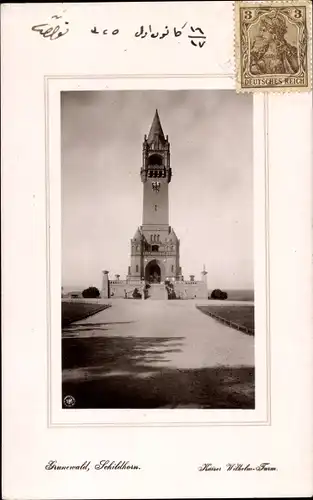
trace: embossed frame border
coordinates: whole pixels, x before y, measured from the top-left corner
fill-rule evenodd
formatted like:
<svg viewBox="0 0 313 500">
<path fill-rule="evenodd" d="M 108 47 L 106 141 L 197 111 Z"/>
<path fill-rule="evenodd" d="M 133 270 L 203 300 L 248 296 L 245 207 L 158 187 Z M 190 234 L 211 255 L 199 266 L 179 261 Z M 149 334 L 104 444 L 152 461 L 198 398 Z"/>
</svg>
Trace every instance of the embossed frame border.
<svg viewBox="0 0 313 500">
<path fill-rule="evenodd" d="M 53 411 L 53 399 L 52 395 L 54 380 L 52 372 L 53 365 L 52 354 L 52 345 L 53 329 L 51 325 L 52 315 L 51 301 L 52 297 L 51 284 L 51 203 L 50 193 L 51 151 L 50 143 L 51 133 L 51 123 L 50 119 L 51 109 L 49 105 L 51 82 L 58 80 L 100 80 L 121 79 L 137 80 L 158 79 L 172 79 L 178 82 L 182 80 L 197 80 L 202 82 L 206 80 L 222 80 L 228 83 L 224 87 L 199 87 L 208 90 L 234 90 L 234 74 L 172 75 L 144 75 L 140 74 L 120 75 L 48 75 L 44 79 L 45 113 L 45 175 L 46 197 L 46 249 L 47 335 L 47 428 L 83 428 L 106 427 L 203 427 L 226 426 L 271 426 L 271 352 L 270 329 L 270 295 L 269 224 L 269 108 L 268 96 L 266 93 L 262 95 L 258 94 L 253 97 L 253 128 L 256 121 L 255 112 L 255 99 L 262 108 L 263 124 L 263 133 L 262 142 L 263 146 L 262 157 L 264 173 L 264 221 L 265 225 L 264 244 L 264 262 L 265 302 L 264 307 L 265 343 L 266 379 L 265 383 L 266 391 L 266 418 L 258 420 L 230 421 L 174 421 L 174 417 L 171 421 L 136 422 L 129 420 L 129 422 L 100 421 L 92 422 L 64 422 L 56 421 Z M 253 133 L 253 164 L 255 160 L 255 133 Z M 63 410 L 63 412 L 80 412 L 84 410 Z M 194 410 L 204 412 L 211 412 L 215 410 Z M 245 412 L 252 412 L 256 410 L 241 410 Z M 255 205 L 254 207 L 254 222 L 255 220 Z M 189 89 L 196 89 L 192 85 Z M 255 165 L 252 169 L 255 173 Z M 253 182 L 255 187 L 255 178 Z"/>
</svg>

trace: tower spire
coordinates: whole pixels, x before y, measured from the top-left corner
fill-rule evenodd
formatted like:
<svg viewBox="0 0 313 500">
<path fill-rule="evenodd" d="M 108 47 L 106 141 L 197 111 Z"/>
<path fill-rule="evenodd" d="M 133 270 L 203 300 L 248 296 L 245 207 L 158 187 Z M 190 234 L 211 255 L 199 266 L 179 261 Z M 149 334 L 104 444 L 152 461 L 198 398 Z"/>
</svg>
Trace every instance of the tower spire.
<svg viewBox="0 0 313 500">
<path fill-rule="evenodd" d="M 165 138 L 161 124 L 158 112 L 158 110 L 156 109 L 152 124 L 149 132 L 147 141 L 150 145 L 157 137 L 162 143 L 165 142 Z"/>
</svg>

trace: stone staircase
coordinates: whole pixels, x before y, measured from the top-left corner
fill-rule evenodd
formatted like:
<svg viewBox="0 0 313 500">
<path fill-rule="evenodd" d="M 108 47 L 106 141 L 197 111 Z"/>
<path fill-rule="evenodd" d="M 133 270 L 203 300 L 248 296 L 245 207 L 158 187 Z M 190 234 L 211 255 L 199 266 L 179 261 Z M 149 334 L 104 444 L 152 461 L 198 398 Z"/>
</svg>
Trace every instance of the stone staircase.
<svg viewBox="0 0 313 500">
<path fill-rule="evenodd" d="M 149 289 L 148 290 L 148 299 L 151 300 L 167 300 L 168 298 L 167 292 L 166 288 L 164 284 L 151 284 Z"/>
</svg>

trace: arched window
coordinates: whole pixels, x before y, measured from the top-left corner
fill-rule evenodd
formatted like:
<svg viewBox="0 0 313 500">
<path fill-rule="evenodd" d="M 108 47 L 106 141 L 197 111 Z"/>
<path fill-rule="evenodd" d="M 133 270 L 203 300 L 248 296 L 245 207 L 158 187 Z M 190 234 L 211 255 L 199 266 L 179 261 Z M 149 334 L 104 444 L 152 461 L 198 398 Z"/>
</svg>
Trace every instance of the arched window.
<svg viewBox="0 0 313 500">
<path fill-rule="evenodd" d="M 153 235 L 151 233 L 150 238 L 151 243 L 153 240 Z"/>
<path fill-rule="evenodd" d="M 172 265 L 171 268 L 171 272 L 174 272 L 174 265 Z"/>
<path fill-rule="evenodd" d="M 152 252 L 158 252 L 159 248 L 159 246 L 157 245 L 152 245 Z"/>
<path fill-rule="evenodd" d="M 163 162 L 163 160 L 162 156 L 154 153 L 149 157 L 148 162 L 149 165 L 156 165 L 161 166 Z"/>
<path fill-rule="evenodd" d="M 136 272 L 139 272 L 139 267 L 140 266 L 136 265 Z"/>
</svg>

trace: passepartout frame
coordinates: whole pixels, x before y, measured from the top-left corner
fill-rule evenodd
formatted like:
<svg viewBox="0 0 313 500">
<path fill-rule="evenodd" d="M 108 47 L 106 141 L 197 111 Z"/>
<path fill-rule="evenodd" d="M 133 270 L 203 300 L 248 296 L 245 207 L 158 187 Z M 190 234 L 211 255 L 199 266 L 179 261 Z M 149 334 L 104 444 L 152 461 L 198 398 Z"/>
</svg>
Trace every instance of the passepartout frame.
<svg viewBox="0 0 313 500">
<path fill-rule="evenodd" d="M 264 258 L 264 277 L 265 289 L 264 318 L 265 332 L 259 332 L 256 327 L 256 336 L 265 334 L 266 366 L 266 379 L 265 383 L 266 391 L 266 418 L 237 421 L 195 421 L 189 420 L 175 421 L 174 415 L 178 410 L 162 410 L 169 412 L 174 417 L 169 421 L 136 422 L 130 419 L 129 422 L 118 422 L 101 420 L 101 416 L 97 422 L 57 422 L 53 415 L 53 408 L 52 393 L 54 384 L 52 354 L 52 344 L 54 332 L 52 326 L 52 318 L 53 312 L 51 307 L 52 299 L 51 274 L 51 218 L 52 210 L 50 193 L 51 145 L 51 130 L 50 115 L 52 111 L 49 105 L 51 83 L 57 81 L 70 81 L 74 83 L 79 80 L 83 81 L 108 80 L 162 80 L 166 81 L 170 79 L 177 81 L 177 90 L 181 88 L 179 84 L 182 80 L 186 82 L 191 81 L 189 89 L 218 90 L 226 89 L 235 91 L 234 82 L 235 77 L 233 73 L 227 74 L 217 74 L 175 75 L 163 74 L 150 75 L 140 74 L 78 75 L 48 75 L 44 76 L 45 122 L 45 178 L 46 200 L 46 275 L 47 345 L 47 428 L 54 428 L 137 427 L 198 427 L 237 426 L 271 426 L 271 349 L 270 326 L 270 256 L 269 247 L 270 243 L 269 216 L 269 148 L 268 144 L 269 136 L 269 101 L 267 92 L 262 95 L 258 92 L 258 99 L 262 101 L 262 109 L 264 126 L 262 131 L 264 180 L 264 208 L 264 248 L 260 250 Z M 226 85 L 216 87 L 206 86 L 194 87 L 192 81 L 200 82 L 216 80 L 223 81 Z M 59 322 L 59 340 L 61 354 L 61 316 Z M 85 410 L 63 409 L 62 412 L 81 412 Z M 78 85 L 77 90 L 92 91 L 87 88 Z M 92 410 L 98 414 L 107 410 Z M 212 412 L 212 410 L 200 410 L 196 412 Z M 256 410 L 242 410 L 246 412 L 253 412 Z M 120 410 L 129 412 L 134 410 Z M 145 410 L 146 414 L 152 410 Z M 133 87 L 128 90 L 137 90 Z M 61 410 L 61 397 L 59 403 Z M 69 89 L 64 87 L 64 91 Z M 104 86 L 103 91 L 107 90 Z M 253 142 L 255 138 L 253 133 Z"/>
</svg>

